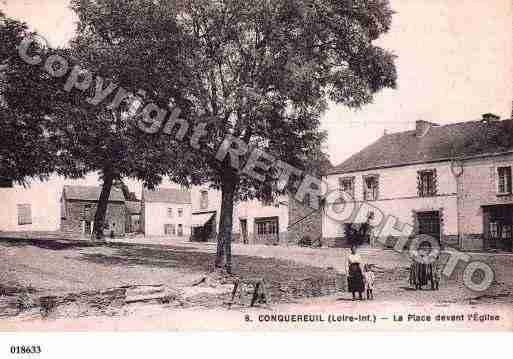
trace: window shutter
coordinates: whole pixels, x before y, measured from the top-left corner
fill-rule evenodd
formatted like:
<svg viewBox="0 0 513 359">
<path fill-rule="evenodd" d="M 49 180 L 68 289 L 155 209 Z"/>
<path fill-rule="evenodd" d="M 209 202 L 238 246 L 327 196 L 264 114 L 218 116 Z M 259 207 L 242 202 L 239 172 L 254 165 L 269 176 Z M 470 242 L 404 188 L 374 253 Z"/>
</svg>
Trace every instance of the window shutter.
<svg viewBox="0 0 513 359">
<path fill-rule="evenodd" d="M 493 167 L 490 167 L 490 181 L 493 189 L 495 189 L 492 191 L 497 193 L 499 192 L 498 183 L 497 170 L 494 165 Z"/>
<path fill-rule="evenodd" d="M 61 198 L 61 219 L 66 219 L 66 206 L 65 199 L 63 198 Z"/>
<path fill-rule="evenodd" d="M 378 200 L 379 198 L 379 191 L 380 193 L 379 189 L 380 185 L 379 187 L 379 178 L 377 175 L 375 178 L 375 196 L 374 200 Z"/>
<path fill-rule="evenodd" d="M 422 192 L 422 171 L 418 171 L 417 174 L 417 189 L 418 197 L 422 197 L 423 193 Z"/>
<path fill-rule="evenodd" d="M 435 169 L 433 169 L 433 191 L 432 195 L 437 195 L 438 191 L 438 187 L 437 170 Z"/>
</svg>

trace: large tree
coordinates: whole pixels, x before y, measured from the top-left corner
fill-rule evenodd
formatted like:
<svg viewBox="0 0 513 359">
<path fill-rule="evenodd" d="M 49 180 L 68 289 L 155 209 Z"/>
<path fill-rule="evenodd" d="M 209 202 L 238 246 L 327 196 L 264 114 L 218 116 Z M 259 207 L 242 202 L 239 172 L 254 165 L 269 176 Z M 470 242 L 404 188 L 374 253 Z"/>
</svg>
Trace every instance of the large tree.
<svg viewBox="0 0 513 359">
<path fill-rule="evenodd" d="M 29 30 L 26 24 L 6 16 L 0 12 L 0 132 L 2 139 L 0 143 L 0 178 L 10 179 L 19 183 L 25 183 L 27 179 L 34 178 L 44 179 L 54 170 L 56 147 L 49 137 L 46 130 L 47 124 L 48 104 L 45 98 L 36 93 L 32 96 L 23 96 L 23 88 L 18 88 L 18 79 L 25 77 L 24 86 L 41 89 L 41 81 L 45 75 L 41 69 L 20 65 L 16 47 L 24 37 L 34 35 Z"/>
<path fill-rule="evenodd" d="M 244 161 L 257 149 L 265 152 L 268 160 L 284 162 L 304 170 L 304 159 L 313 151 L 317 151 L 326 135 L 319 130 L 321 116 L 331 102 L 357 108 L 371 102 L 375 93 L 386 87 L 395 87 L 396 75 L 393 54 L 375 44 L 375 40 L 390 29 L 392 13 L 388 0 L 255 0 L 251 1 L 229 0 L 133 0 L 129 1 L 107 0 L 73 0 L 73 8 L 80 18 L 76 43 L 84 50 L 93 45 L 109 51 L 110 63 L 132 64 L 129 73 L 133 88 L 143 88 L 151 100 L 166 108 L 170 99 L 181 111 L 181 118 L 187 122 L 187 128 L 192 129 L 208 117 L 209 123 L 208 131 L 196 137 L 196 146 L 191 146 L 194 135 L 189 131 L 178 146 L 171 132 L 170 120 L 151 123 L 151 132 L 156 137 L 165 139 L 177 155 L 187 161 L 193 183 L 205 181 L 222 191 L 222 197 L 216 266 L 221 266 L 225 259 L 227 270 L 231 268 L 231 243 L 233 206 L 235 199 L 262 198 L 290 189 L 277 185 L 275 170 L 261 171 L 257 179 L 243 170 Z M 249 150 L 220 157 L 218 150 L 234 144 L 246 143 Z"/>
<path fill-rule="evenodd" d="M 94 225 L 96 238 L 103 237 L 103 225 L 109 196 L 112 186 L 121 183 L 124 178 L 134 178 L 142 181 L 145 187 L 152 188 L 161 183 L 164 176 L 179 184 L 187 184 L 193 171 L 189 168 L 188 155 L 178 151 L 165 137 L 149 135 L 139 130 L 137 118 L 139 114 L 135 109 L 146 101 L 151 101 L 163 107 L 167 106 L 173 98 L 175 84 L 169 83 L 169 78 L 160 76 L 157 62 L 171 66 L 175 64 L 173 47 L 159 48 L 153 39 L 161 36 L 161 28 L 174 28 L 168 18 L 155 16 L 151 9 L 138 9 L 139 17 L 136 22 L 130 23 L 134 18 L 123 19 L 134 10 L 134 2 L 106 1 L 91 3 L 72 1 L 72 6 L 79 18 L 76 33 L 70 44 L 70 52 L 80 69 L 88 72 L 93 80 L 84 92 L 78 84 L 71 92 L 82 99 L 72 107 L 73 115 L 64 115 L 59 122 L 59 129 L 70 129 L 61 141 L 64 155 L 71 160 L 70 166 L 63 168 L 65 172 L 77 172 L 74 167 L 78 163 L 84 166 L 84 172 L 99 171 L 101 175 L 102 187 Z M 112 89 L 104 99 L 96 101 L 94 97 L 112 86 Z M 141 34 L 140 38 L 126 37 L 125 32 L 135 32 Z M 100 15 L 102 21 L 108 21 L 108 25 L 95 23 Z M 137 23 L 154 25 L 142 29 Z M 118 7 L 129 13 L 114 11 Z M 152 48 L 151 54 L 144 50 Z"/>
<path fill-rule="evenodd" d="M 7 19 L 1 23 L 15 35 L 2 31 L 4 54 L 2 60 L 2 104 L 0 116 L 3 135 L 7 136 L 0 145 L 0 175 L 21 181 L 30 176 L 44 177 L 53 172 L 68 178 L 79 178 L 90 172 L 98 172 L 102 182 L 102 188 L 94 221 L 94 238 L 103 238 L 104 221 L 111 188 L 125 178 L 137 178 L 149 189 L 159 184 L 164 176 L 182 184 L 191 171 L 185 168 L 184 156 L 177 158 L 177 152 L 162 138 L 146 135 L 138 129 L 133 113 L 130 109 L 134 104 L 133 98 L 127 97 L 117 102 L 118 89 L 136 89 L 133 84 L 138 83 L 131 72 L 130 58 L 120 61 L 126 53 L 125 49 L 105 46 L 90 36 L 85 47 L 78 39 L 68 48 L 48 48 L 39 42 L 29 40 L 32 35 L 23 24 Z M 95 98 L 101 89 L 115 83 L 115 90 L 106 101 L 96 103 Z M 167 96 L 167 100 L 159 99 L 162 106 L 169 100 Z"/>
</svg>

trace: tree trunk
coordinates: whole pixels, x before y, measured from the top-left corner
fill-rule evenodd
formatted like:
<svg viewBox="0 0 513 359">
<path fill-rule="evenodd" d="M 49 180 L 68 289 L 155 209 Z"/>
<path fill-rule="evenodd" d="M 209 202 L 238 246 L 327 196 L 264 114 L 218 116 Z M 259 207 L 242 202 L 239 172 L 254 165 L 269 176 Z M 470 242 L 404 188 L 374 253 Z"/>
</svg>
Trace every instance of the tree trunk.
<svg viewBox="0 0 513 359">
<path fill-rule="evenodd" d="M 226 211 L 227 210 L 223 207 L 225 206 L 225 202 L 221 200 L 220 218 L 219 227 L 218 225 L 217 242 L 217 246 L 215 263 L 215 267 L 218 268 L 222 267 L 224 263 L 224 232 L 223 232 L 225 216 L 223 215 Z"/>
<path fill-rule="evenodd" d="M 217 250 L 215 264 L 217 268 L 221 267 L 225 262 L 225 267 L 228 273 L 231 273 L 231 242 L 232 236 L 233 214 L 234 200 L 237 184 L 237 179 L 233 176 L 226 176 L 221 188 L 222 193 L 222 197 L 220 219 L 219 231 L 217 239 Z"/>
<path fill-rule="evenodd" d="M 104 235 L 103 231 L 104 229 L 105 217 L 107 209 L 109 199 L 114 177 L 110 172 L 104 171 L 103 175 L 104 175 L 102 188 L 95 215 L 94 222 L 94 226 L 93 237 L 97 240 L 103 239 Z"/>
</svg>

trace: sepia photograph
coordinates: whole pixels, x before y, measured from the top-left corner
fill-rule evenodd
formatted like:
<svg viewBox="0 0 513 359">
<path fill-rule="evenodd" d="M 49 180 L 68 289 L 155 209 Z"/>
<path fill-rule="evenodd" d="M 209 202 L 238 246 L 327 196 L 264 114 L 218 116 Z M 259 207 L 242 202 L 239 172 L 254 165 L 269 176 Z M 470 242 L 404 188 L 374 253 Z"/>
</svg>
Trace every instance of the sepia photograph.
<svg viewBox="0 0 513 359">
<path fill-rule="evenodd" d="M 0 338 L 2 333 L 206 331 L 252 332 L 513 332 L 513 0 L 0 0 Z M 0 356 L 44 355 L 44 344 L 32 341 L 9 341 Z"/>
</svg>

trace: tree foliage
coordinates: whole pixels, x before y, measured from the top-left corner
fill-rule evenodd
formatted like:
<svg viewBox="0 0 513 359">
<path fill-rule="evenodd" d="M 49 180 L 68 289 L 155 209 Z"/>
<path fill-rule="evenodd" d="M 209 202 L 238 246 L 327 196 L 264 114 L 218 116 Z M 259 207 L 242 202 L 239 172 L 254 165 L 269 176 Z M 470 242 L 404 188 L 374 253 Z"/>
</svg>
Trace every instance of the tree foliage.
<svg viewBox="0 0 513 359">
<path fill-rule="evenodd" d="M 83 100 L 88 96 L 94 96 L 94 85 L 87 90 L 61 91 L 66 77 L 41 82 L 41 70 L 35 69 L 35 87 L 17 78 L 22 86 L 11 86 L 10 101 L 16 101 L 16 94 L 44 97 L 22 105 L 42 120 L 50 119 L 48 126 L 58 145 L 58 172 L 68 176 L 78 176 L 91 171 L 101 171 L 105 183 L 99 203 L 106 203 L 111 184 L 127 176 L 142 179 L 149 188 L 156 185 L 166 176 L 179 183 L 208 183 L 222 191 L 220 230 L 218 238 L 218 266 L 225 259 L 230 270 L 233 204 L 236 199 L 267 198 L 277 192 L 275 168 L 260 172 L 264 180 L 247 175 L 242 166 L 255 148 L 269 155 L 265 161 L 283 161 L 297 168 L 309 171 L 310 158 L 318 157 L 326 134 L 320 130 L 320 119 L 331 102 L 357 108 L 371 102 L 375 93 L 386 87 L 395 87 L 396 73 L 393 54 L 373 43 L 390 29 L 392 14 L 388 0 L 176 0 L 72 0 L 72 8 L 78 15 L 77 31 L 69 50 L 51 50 L 73 58 L 74 62 L 105 80 L 104 88 L 110 81 L 139 96 L 142 103 L 152 102 L 169 111 L 174 107 L 180 109 L 180 117 L 187 122 L 188 132 L 178 141 L 175 128 L 166 131 L 166 121 L 159 122 L 156 131 L 141 131 L 138 115 L 130 109 L 129 101 L 113 110 L 106 101 L 95 107 Z M 231 154 L 219 160 L 215 153 L 228 137 L 242 141 L 250 148 L 239 156 Z M 195 139 L 193 129 L 208 120 L 207 131 Z M 241 166 L 234 166 L 233 160 L 238 160 Z M 283 193 L 291 188 L 279 188 Z"/>
<path fill-rule="evenodd" d="M 31 34 L 25 23 L 9 18 L 0 12 L 0 132 L 2 136 L 0 143 L 0 177 L 11 179 L 19 183 L 25 183 L 27 179 L 32 178 L 44 179 L 54 170 L 56 147 L 49 137 L 46 129 L 48 120 L 46 117 L 48 105 L 38 91 L 29 96 L 25 96 L 24 90 L 28 88 L 44 90 L 40 85 L 40 80 L 46 76 L 40 69 L 31 68 L 20 63 L 16 47 L 23 38 Z M 20 78 L 24 78 L 22 87 L 19 82 Z"/>
<path fill-rule="evenodd" d="M 181 116 L 193 127 L 205 118 L 209 119 L 208 133 L 201 137 L 202 151 L 192 148 L 187 140 L 180 143 L 160 132 L 154 135 L 164 146 L 168 145 L 187 164 L 188 178 L 194 183 L 207 181 L 223 192 L 218 249 L 218 259 L 224 256 L 230 265 L 231 220 L 234 198 L 263 198 L 274 190 L 275 174 L 270 171 L 263 173 L 265 181 L 256 180 L 230 164 L 230 155 L 220 162 L 215 157 L 215 151 L 229 135 L 242 140 L 252 149 L 257 148 L 300 169 L 305 169 L 305 159 L 314 151 L 318 151 L 326 135 L 320 129 L 320 118 L 331 102 L 357 108 L 371 102 L 374 94 L 385 87 L 395 87 L 396 73 L 393 54 L 373 42 L 390 29 L 392 13 L 388 0 L 179 0 L 175 1 L 163 0 L 72 0 L 72 6 L 80 18 L 75 45 L 82 57 L 99 64 L 98 70 L 107 73 L 130 88 L 144 89 L 148 98 L 166 108 L 170 101 L 182 110 Z M 94 55 L 85 55 L 91 47 L 101 50 Z M 238 160 L 247 159 L 249 151 Z"/>
</svg>

